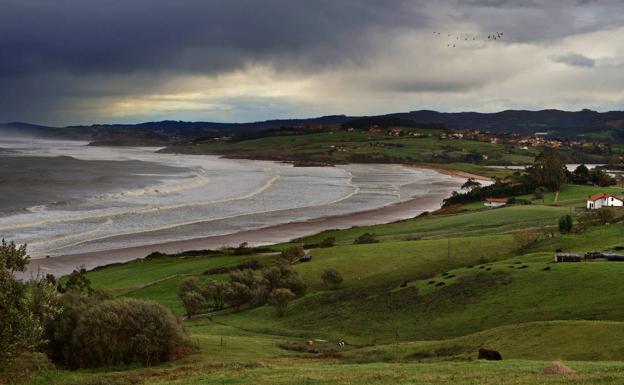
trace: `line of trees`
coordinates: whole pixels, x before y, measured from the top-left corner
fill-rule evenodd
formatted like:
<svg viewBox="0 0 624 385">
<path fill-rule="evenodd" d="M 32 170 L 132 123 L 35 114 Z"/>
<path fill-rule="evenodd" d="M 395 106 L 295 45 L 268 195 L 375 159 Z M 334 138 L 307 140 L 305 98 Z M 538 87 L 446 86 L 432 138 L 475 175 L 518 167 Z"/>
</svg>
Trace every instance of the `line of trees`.
<svg viewBox="0 0 624 385">
<path fill-rule="evenodd" d="M 258 306 L 268 303 L 274 306 L 279 316 L 284 316 L 289 301 L 306 293 L 306 285 L 287 260 L 282 259 L 277 262 L 263 268 L 258 276 L 252 269 L 236 270 L 229 272 L 229 281 L 221 281 L 210 279 L 202 283 L 195 277 L 187 277 L 180 284 L 178 288 L 178 295 L 184 305 L 188 317 L 205 312 L 222 310 L 228 306 L 237 310 L 244 306 L 249 307 Z"/>
</svg>

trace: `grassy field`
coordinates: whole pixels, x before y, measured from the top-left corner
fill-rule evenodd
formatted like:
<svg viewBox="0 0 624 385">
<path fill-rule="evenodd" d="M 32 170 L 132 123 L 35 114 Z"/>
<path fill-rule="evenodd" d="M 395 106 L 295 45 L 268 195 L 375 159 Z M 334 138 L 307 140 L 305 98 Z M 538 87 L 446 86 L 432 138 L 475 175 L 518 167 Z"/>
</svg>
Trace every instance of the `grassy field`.
<svg viewBox="0 0 624 385">
<path fill-rule="evenodd" d="M 284 318 L 276 317 L 274 309 L 266 306 L 215 317 L 186 320 L 186 326 L 198 352 L 184 359 L 152 368 L 115 368 L 103 370 L 47 371 L 32 379 L 29 384 L 446 384 L 624 384 L 624 330 L 624 293 L 621 282 L 624 264 L 612 262 L 553 263 L 553 251 L 559 249 L 574 252 L 608 250 L 624 244 L 624 227 L 621 223 L 593 227 L 584 232 L 562 235 L 556 231 L 558 219 L 564 214 L 581 215 L 585 196 L 605 189 L 568 185 L 554 202 L 554 195 L 532 205 L 487 210 L 476 207 L 444 215 L 434 214 L 396 223 L 323 233 L 274 247 L 278 249 L 301 244 L 314 244 L 331 235 L 337 238 L 337 246 L 312 250 L 313 261 L 293 266 L 309 286 L 307 294 L 291 303 Z M 179 258 L 168 257 L 127 263 L 100 269 L 87 274 L 95 286 L 110 289 L 120 296 L 154 299 L 181 315 L 183 309 L 175 293 L 178 284 L 186 275 L 207 279 L 202 273 L 209 268 L 240 263 L 251 256 L 214 256 Z M 547 237 L 520 252 L 513 233 L 525 229 L 539 230 Z M 329 267 L 339 270 L 345 279 L 339 287 L 330 291 L 319 279 L 323 270 Z M 475 360 L 480 346 L 499 350 L 505 359 L 501 362 L 486 362 Z M 576 372 L 566 375 L 545 375 L 542 369 L 556 360 L 562 360 Z M 329 341 L 317 343 L 323 354 L 313 354 L 279 347 L 285 345 L 303 348 L 308 339 Z M 377 234 L 378 243 L 357 245 L 352 242 L 365 231 Z M 348 342 L 343 350 L 334 345 L 339 339 Z M 224 274 L 209 278 L 228 279 Z"/>
<path fill-rule="evenodd" d="M 385 132 L 373 133 L 366 131 L 339 131 L 294 135 L 270 136 L 247 140 L 231 142 L 215 141 L 181 145 L 170 147 L 167 151 L 179 153 L 208 154 L 217 154 L 238 157 L 279 160 L 312 160 L 343 163 L 348 162 L 434 163 L 446 168 L 479 173 L 492 176 L 506 174 L 509 170 L 488 168 L 475 165 L 475 159 L 484 164 L 531 164 L 539 149 L 521 150 L 508 146 L 486 142 L 462 140 L 440 140 L 440 130 L 426 129 L 402 128 L 407 132 L 419 132 L 421 137 L 405 136 L 399 137 L 389 136 Z"/>
</svg>

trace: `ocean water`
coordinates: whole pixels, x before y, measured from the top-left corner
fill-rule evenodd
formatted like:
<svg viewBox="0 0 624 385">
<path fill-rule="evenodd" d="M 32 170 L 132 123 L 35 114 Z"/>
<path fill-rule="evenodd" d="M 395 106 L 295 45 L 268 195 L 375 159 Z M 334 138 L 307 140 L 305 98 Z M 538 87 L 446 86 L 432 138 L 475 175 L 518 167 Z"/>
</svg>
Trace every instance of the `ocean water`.
<svg viewBox="0 0 624 385">
<path fill-rule="evenodd" d="M 295 221 L 302 221 L 369 210 L 431 194 L 448 194 L 448 186 L 440 187 L 439 182 L 448 182 L 453 178 L 428 170 L 414 169 L 393 165 L 353 165 L 301 168 L 274 162 L 223 159 L 215 156 L 198 156 L 155 153 L 155 148 L 92 147 L 80 142 L 0 138 L 0 238 L 28 244 L 30 254 L 34 257 L 65 255 L 229 234 Z"/>
</svg>

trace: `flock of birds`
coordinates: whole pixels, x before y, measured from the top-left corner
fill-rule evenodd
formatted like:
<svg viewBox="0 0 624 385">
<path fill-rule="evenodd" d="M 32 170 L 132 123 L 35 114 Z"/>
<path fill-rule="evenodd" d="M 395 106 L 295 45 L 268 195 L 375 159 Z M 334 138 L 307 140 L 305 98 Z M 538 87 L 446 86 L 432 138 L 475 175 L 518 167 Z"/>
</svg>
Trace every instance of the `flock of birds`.
<svg viewBox="0 0 624 385">
<path fill-rule="evenodd" d="M 447 47 L 452 48 L 456 48 L 460 43 L 464 43 L 482 41 L 495 41 L 503 39 L 504 33 L 502 32 L 496 32 L 486 36 L 487 38 L 475 35 L 469 34 L 461 34 L 457 35 L 433 31 L 433 35 L 437 37 L 447 37 Z"/>
</svg>

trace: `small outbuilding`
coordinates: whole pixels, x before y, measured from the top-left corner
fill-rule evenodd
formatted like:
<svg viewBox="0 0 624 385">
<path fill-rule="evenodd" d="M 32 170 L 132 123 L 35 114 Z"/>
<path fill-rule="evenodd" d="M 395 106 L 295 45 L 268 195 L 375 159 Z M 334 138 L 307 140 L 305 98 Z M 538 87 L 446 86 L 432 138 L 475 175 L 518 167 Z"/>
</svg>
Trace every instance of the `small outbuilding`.
<svg viewBox="0 0 624 385">
<path fill-rule="evenodd" d="M 581 262 L 581 256 L 577 254 L 567 253 L 556 253 L 555 256 L 555 262 L 559 263 L 564 262 Z"/>
<path fill-rule="evenodd" d="M 621 199 L 613 196 L 613 195 L 605 193 L 600 193 L 588 196 L 587 200 L 586 209 L 591 210 L 599 209 L 603 207 L 620 207 L 624 206 L 624 201 Z"/>
<path fill-rule="evenodd" d="M 486 207 L 491 208 L 495 208 L 504 206 L 508 204 L 509 199 L 507 198 L 486 198 L 484 204 Z"/>
</svg>

